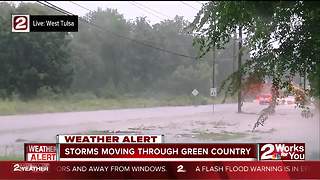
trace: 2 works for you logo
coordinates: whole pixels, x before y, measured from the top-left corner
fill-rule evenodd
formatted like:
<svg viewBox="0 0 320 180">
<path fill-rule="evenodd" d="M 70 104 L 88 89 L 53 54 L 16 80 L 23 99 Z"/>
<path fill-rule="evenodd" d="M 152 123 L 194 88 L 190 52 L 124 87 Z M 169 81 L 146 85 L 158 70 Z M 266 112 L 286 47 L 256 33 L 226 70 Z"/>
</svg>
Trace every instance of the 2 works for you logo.
<svg viewBox="0 0 320 180">
<path fill-rule="evenodd" d="M 264 144 L 259 144 L 259 159 L 262 160 L 305 160 L 305 143 L 268 143 Z"/>
<path fill-rule="evenodd" d="M 12 15 L 12 32 L 30 32 L 30 16 L 28 15 Z"/>
<path fill-rule="evenodd" d="M 13 172 L 45 172 L 49 171 L 49 163 L 14 163 L 12 167 L 13 168 Z"/>
</svg>

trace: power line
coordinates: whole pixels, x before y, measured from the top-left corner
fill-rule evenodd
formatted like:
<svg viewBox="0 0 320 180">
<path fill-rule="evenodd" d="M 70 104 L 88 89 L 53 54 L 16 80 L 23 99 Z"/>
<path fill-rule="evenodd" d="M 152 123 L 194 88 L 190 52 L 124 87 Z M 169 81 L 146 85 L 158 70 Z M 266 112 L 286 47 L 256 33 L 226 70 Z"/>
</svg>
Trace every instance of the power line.
<svg viewBox="0 0 320 180">
<path fill-rule="evenodd" d="M 91 10 L 77 3 L 70 1 L 68 1 L 75 5 L 77 5 L 77 6 L 87 10 L 91 12 Z"/>
<path fill-rule="evenodd" d="M 150 8 L 144 5 L 134 1 L 132 1 L 132 3 L 136 3 L 135 4 L 143 7 L 144 8 L 154 12 L 165 17 L 170 19 L 170 17 L 160 12 Z M 75 5 L 77 5 L 77 6 L 87 10 L 91 12 L 91 10 L 79 4 L 72 1 L 68 1 Z M 156 14 L 151 14 L 159 18 L 164 19 L 160 17 L 155 15 Z M 151 13 L 146 11 L 142 9 L 140 9 L 142 10 L 150 14 Z"/>
<path fill-rule="evenodd" d="M 139 5 L 154 12 L 159 14 L 170 19 L 170 17 L 156 10 L 149 8 L 149 7 L 134 1 L 132 1 Z"/>
<path fill-rule="evenodd" d="M 89 9 L 85 8 L 82 6 L 74 2 L 71 3 L 75 3 L 73 4 L 77 5 L 82 8 L 89 11 L 89 12 L 93 13 L 95 12 Z M 146 41 L 145 40 L 142 42 L 146 43 L 155 44 L 154 42 Z M 109 33 L 114 33 L 112 32 L 111 32 Z M 90 23 L 91 23 L 91 22 L 90 21 Z M 137 41 L 138 41 L 138 40 L 137 39 Z"/>
<path fill-rule="evenodd" d="M 53 10 L 55 10 L 63 14 L 71 15 L 71 14 L 59 8 L 55 9 Z M 49 6 L 42 2 L 38 1 L 37 2 L 45 6 L 49 7 Z M 44 1 L 47 3 L 53 6 L 55 6 L 51 4 L 51 3 Z M 52 9 L 54 8 L 50 7 Z"/>
<path fill-rule="evenodd" d="M 162 20 L 165 20 L 163 18 L 149 11 L 149 12 L 146 10 L 142 8 L 133 2 L 129 1 L 128 0 L 129 3 L 143 11 L 144 11 Z"/>
<path fill-rule="evenodd" d="M 78 16 L 79 20 L 80 20 L 90 25 L 91 25 L 104 32 L 107 32 L 113 35 L 124 39 L 129 40 L 138 44 L 140 44 L 144 46 L 162 51 L 170 54 L 187 58 L 194 60 L 197 58 L 195 57 L 194 57 L 182 54 L 162 48 L 154 46 L 150 44 L 134 39 L 124 36 L 118 34 L 105 28 L 101 28 L 103 27 L 97 25 L 92 22 L 90 22 Z M 46 1 L 44 1 L 48 4 L 42 3 L 44 2 L 36 1 L 39 3 L 49 8 L 57 11 L 63 14 L 72 15 L 76 15 L 74 14 L 69 12 L 53 4 Z M 50 5 L 52 6 L 49 6 Z"/>
<path fill-rule="evenodd" d="M 198 9 L 194 7 L 189 4 L 182 1 L 180 1 L 180 2 L 189 7 L 197 11 L 200 11 Z"/>
<path fill-rule="evenodd" d="M 158 49 L 158 50 L 163 49 L 163 50 L 167 50 L 162 48 L 159 49 L 160 48 L 159 47 L 152 45 L 150 45 L 155 43 L 154 42 L 150 42 L 146 41 L 143 42 L 135 39 L 131 39 L 131 38 L 126 37 L 124 38 L 128 39 L 132 41 L 136 41 L 136 43 L 142 42 L 139 44 L 143 43 L 147 44 L 148 43 L 152 43 L 150 44 L 148 45 L 152 46 L 153 46 L 153 47 Z M 190 56 L 186 58 L 195 59 L 198 57 L 194 57 L 193 57 Z M 119 35 L 114 33 L 114 32 L 111 31 L 110 33 L 112 33 L 116 35 L 116 36 L 120 36 Z M 175 55 L 177 55 L 181 53 L 179 53 L 177 54 L 176 52 L 172 51 L 171 52 L 175 53 Z M 93 13 L 93 11 L 89 9 L 85 9 L 87 10 Z M 184 57 L 188 56 L 186 55 L 180 54 L 183 55 L 183 57 Z M 165 52 L 169 53 L 170 52 L 167 52 L 171 50 L 168 50 Z M 78 3 L 73 2 L 76 4 Z M 139 3 L 135 2 L 136 3 L 138 4 Z M 80 5 L 79 7 L 81 7 Z"/>
<path fill-rule="evenodd" d="M 80 5 L 80 4 L 70 1 L 71 2 L 76 5 L 84 9 L 90 11 L 88 12 L 94 13 L 94 11 L 90 10 L 91 9 L 85 8 L 86 7 Z M 117 36 L 118 34 L 115 33 L 111 31 L 108 33 L 111 33 Z M 149 43 L 154 44 L 156 43 L 145 41 L 144 42 L 145 43 Z M 87 22 L 85 23 L 90 23 L 92 25 L 92 22 Z M 97 26 L 95 24 L 93 26 Z"/>
</svg>

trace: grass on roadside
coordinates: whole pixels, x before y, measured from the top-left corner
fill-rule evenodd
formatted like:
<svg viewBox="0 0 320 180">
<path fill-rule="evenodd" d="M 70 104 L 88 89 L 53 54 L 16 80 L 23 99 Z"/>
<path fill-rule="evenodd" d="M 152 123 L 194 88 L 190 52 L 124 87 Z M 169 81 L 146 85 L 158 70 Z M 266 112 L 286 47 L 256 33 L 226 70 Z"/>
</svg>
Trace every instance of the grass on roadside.
<svg viewBox="0 0 320 180">
<path fill-rule="evenodd" d="M 163 106 L 172 106 L 197 105 L 202 105 L 221 102 L 221 98 L 216 98 L 216 99 L 205 97 L 196 97 L 196 98 L 188 96 L 175 96 L 177 97 L 153 98 L 139 98 L 129 97 L 131 98 L 123 97 L 114 99 L 94 98 L 81 98 L 67 97 L 55 99 L 35 99 L 27 101 L 22 101 L 18 99 L 12 100 L 0 100 L 0 115 L 26 114 L 39 113 L 65 112 L 80 111 L 106 110 L 107 109 L 134 108 L 152 107 Z"/>
<path fill-rule="evenodd" d="M 195 138 L 201 139 L 204 140 L 230 140 L 243 138 L 247 136 L 248 136 L 248 134 L 240 132 L 231 132 L 223 131 L 218 133 L 214 132 L 198 131 L 193 131 L 194 135 L 195 133 Z"/>
<path fill-rule="evenodd" d="M 0 154 L 0 161 L 23 161 L 24 159 L 22 155 L 20 156 L 16 155 L 2 156 Z"/>
</svg>

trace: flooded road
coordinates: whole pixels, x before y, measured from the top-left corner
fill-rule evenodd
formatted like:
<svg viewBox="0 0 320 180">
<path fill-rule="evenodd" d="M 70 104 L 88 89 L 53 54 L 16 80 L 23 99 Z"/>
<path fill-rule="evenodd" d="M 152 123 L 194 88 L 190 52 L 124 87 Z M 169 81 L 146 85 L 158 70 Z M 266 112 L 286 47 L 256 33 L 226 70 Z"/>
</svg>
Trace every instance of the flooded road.
<svg viewBox="0 0 320 180">
<path fill-rule="evenodd" d="M 109 110 L 82 112 L 51 113 L 43 114 L 0 116 L 0 141 L 1 147 L 8 145 L 13 145 L 22 149 L 14 150 L 19 154 L 23 152 L 23 143 L 28 142 L 55 142 L 55 138 L 56 134 L 94 133 L 119 132 L 157 134 L 164 134 L 166 142 L 188 143 L 197 142 L 228 143 L 237 142 L 246 143 L 269 142 L 306 142 L 307 159 L 320 159 L 320 135 L 319 112 L 316 112 L 312 118 L 305 119 L 300 116 L 300 111 L 294 108 L 294 105 L 283 105 L 277 106 L 276 113 L 268 119 L 263 127 L 258 127 L 254 133 L 251 132 L 252 128 L 258 117 L 258 114 L 265 106 L 254 103 L 245 103 L 243 107 L 244 113 L 237 113 L 237 104 L 223 104 L 215 105 L 215 112 L 212 114 L 212 105 L 196 106 L 160 107 L 150 108 L 128 109 Z M 5 152 L 0 148 L 0 155 L 4 155 Z"/>
</svg>

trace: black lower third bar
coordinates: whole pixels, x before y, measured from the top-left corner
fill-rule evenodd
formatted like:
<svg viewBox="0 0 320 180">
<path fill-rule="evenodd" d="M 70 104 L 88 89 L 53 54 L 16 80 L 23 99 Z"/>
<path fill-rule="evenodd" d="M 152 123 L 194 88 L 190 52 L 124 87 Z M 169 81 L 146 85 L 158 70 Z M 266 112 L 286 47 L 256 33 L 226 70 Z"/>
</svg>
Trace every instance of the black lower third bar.
<svg viewBox="0 0 320 180">
<path fill-rule="evenodd" d="M 30 15 L 30 32 L 78 32 L 78 16 L 64 15 Z"/>
</svg>

